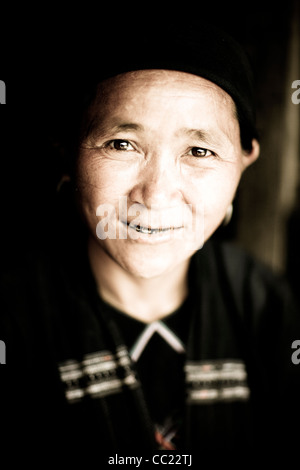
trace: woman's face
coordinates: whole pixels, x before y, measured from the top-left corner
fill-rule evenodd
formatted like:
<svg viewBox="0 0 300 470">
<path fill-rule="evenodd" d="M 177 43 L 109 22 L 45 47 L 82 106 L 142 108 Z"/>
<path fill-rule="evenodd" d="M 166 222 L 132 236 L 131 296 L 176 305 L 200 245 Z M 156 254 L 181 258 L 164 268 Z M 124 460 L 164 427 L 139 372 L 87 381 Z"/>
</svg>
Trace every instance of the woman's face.
<svg viewBox="0 0 300 470">
<path fill-rule="evenodd" d="M 230 96 L 215 84 L 197 76 L 181 72 L 160 70 L 150 70 L 126 73 L 103 82 L 99 87 L 97 97 L 88 113 L 86 127 L 90 130 L 80 145 L 77 167 L 77 182 L 80 208 L 87 223 L 94 244 L 126 271 L 137 277 L 150 278 L 168 272 L 189 259 L 217 229 L 234 197 L 243 170 L 258 156 L 258 143 L 251 154 L 244 153 L 241 148 L 239 126 L 235 113 L 235 106 Z"/>
</svg>

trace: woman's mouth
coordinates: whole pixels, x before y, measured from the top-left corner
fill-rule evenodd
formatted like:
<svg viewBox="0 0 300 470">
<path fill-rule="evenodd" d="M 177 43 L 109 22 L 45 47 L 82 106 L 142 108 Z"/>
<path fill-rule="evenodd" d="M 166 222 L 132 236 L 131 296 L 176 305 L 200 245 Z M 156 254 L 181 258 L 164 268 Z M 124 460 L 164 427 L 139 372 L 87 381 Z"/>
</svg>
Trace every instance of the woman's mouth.
<svg viewBox="0 0 300 470">
<path fill-rule="evenodd" d="M 155 227 L 147 225 L 138 224 L 131 222 L 122 221 L 123 225 L 127 226 L 128 230 L 128 236 L 130 239 L 142 242 L 149 243 L 161 242 L 168 241 L 175 237 L 175 233 L 180 233 L 180 229 L 184 228 L 181 226 L 163 226 Z"/>
<path fill-rule="evenodd" d="M 146 234 L 155 234 L 170 231 L 181 228 L 182 227 L 173 227 L 175 226 L 167 227 L 161 227 L 157 228 L 145 227 L 138 224 L 138 225 L 133 224 L 131 223 L 127 223 L 128 226 L 138 232 L 140 232 Z"/>
</svg>

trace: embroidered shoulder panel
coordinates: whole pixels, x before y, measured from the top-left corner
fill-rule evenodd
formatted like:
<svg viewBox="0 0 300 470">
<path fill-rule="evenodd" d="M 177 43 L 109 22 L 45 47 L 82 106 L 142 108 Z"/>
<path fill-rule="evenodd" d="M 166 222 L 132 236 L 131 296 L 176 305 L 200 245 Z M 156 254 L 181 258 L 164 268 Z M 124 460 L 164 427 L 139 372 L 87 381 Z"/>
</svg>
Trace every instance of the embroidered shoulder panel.
<svg viewBox="0 0 300 470">
<path fill-rule="evenodd" d="M 135 374 L 131 367 L 131 361 L 126 347 L 122 346 L 117 349 L 115 354 L 109 351 L 100 351 L 85 355 L 82 361 L 72 360 L 68 360 L 60 363 L 59 366 L 60 377 L 65 387 L 65 394 L 67 401 L 74 403 L 86 396 L 97 398 L 121 392 L 124 387 L 135 388 L 138 384 Z"/>
<path fill-rule="evenodd" d="M 217 402 L 224 402 L 240 400 L 248 400 L 250 393 L 247 382 L 247 374 L 245 364 L 241 361 L 228 359 L 228 360 L 201 361 L 199 362 L 187 362 L 185 368 L 188 396 L 187 394 L 188 403 L 203 404 Z"/>
</svg>

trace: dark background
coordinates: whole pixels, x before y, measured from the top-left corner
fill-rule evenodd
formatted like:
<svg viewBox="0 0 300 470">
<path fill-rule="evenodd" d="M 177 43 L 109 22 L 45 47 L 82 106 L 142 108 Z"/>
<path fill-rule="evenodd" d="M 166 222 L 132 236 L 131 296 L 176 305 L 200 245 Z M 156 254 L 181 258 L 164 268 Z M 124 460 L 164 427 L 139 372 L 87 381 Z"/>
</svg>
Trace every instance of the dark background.
<svg viewBox="0 0 300 470">
<path fill-rule="evenodd" d="M 6 82 L 7 104 L 0 107 L 1 195 L 1 256 L 4 261 L 47 237 L 54 223 L 53 204 L 61 172 L 60 158 L 52 144 L 57 140 L 57 129 L 63 130 L 67 118 L 61 110 L 68 85 L 89 70 L 90 60 L 101 61 L 101 48 L 110 48 L 113 54 L 125 54 L 121 43 L 114 42 L 115 31 L 136 31 L 137 40 L 142 31 L 175 20 L 182 29 L 191 24 L 201 33 L 201 25 L 207 22 L 218 24 L 234 36 L 245 48 L 253 65 L 256 84 L 258 127 L 261 145 L 261 155 L 259 161 L 245 173 L 234 203 L 234 216 L 228 227 L 220 229 L 215 236 L 235 241 L 276 271 L 286 274 L 297 294 L 299 289 L 300 250 L 299 245 L 300 234 L 299 165 L 299 118 L 300 106 L 292 103 L 292 81 L 300 79 L 299 61 L 300 25 L 299 1 L 288 0 L 276 3 L 257 1 L 240 3 L 238 7 L 224 1 L 221 6 L 199 2 L 189 5 L 186 1 L 173 6 L 171 11 L 156 10 L 149 4 L 129 10 L 126 6 L 114 7 L 109 11 L 101 5 L 99 11 L 71 11 L 63 19 L 61 11 L 41 10 L 11 12 L 2 18 L 0 78 Z"/>
</svg>

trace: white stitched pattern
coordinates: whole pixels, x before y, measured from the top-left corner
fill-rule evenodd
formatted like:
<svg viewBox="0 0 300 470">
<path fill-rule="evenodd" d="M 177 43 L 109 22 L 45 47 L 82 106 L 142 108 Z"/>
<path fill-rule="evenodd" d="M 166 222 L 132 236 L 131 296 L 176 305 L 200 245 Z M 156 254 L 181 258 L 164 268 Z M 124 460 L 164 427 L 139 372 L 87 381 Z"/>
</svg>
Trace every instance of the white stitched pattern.
<svg viewBox="0 0 300 470">
<path fill-rule="evenodd" d="M 240 360 L 219 360 L 192 362 L 188 362 L 185 366 L 186 379 L 188 392 L 188 402 L 201 404 L 216 402 L 221 402 L 243 400 L 248 400 L 250 393 L 247 382 L 247 374 L 245 364 Z"/>
<path fill-rule="evenodd" d="M 109 351 L 101 351 L 85 355 L 82 361 L 78 361 L 73 359 L 62 362 L 58 365 L 61 379 L 65 386 L 65 396 L 69 402 L 76 402 L 86 396 L 97 398 L 121 392 L 124 386 L 131 388 L 136 387 L 138 383 L 134 373 L 130 366 L 130 358 L 127 350 L 124 346 L 120 346 L 114 354 Z"/>
</svg>

